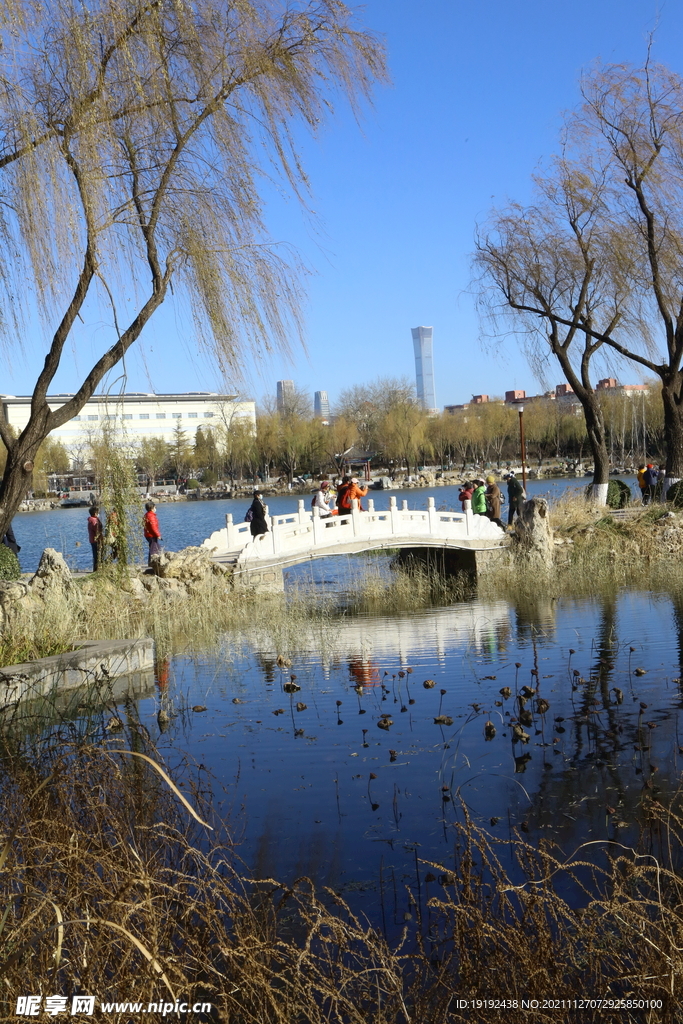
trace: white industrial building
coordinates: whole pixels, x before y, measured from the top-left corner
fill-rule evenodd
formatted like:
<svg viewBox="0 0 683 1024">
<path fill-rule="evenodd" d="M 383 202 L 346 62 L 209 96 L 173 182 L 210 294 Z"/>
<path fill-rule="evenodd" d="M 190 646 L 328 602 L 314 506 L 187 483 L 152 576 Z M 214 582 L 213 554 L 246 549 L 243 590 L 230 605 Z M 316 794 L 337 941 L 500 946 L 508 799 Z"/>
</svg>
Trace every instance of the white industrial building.
<svg viewBox="0 0 683 1024">
<path fill-rule="evenodd" d="M 238 419 L 256 425 L 255 401 L 242 399 L 237 396 L 206 392 L 191 392 L 184 394 L 131 393 L 117 396 L 95 395 L 85 405 L 80 412 L 65 424 L 51 432 L 51 438 L 62 442 L 67 449 L 75 454 L 80 446 L 98 433 L 104 425 L 113 427 L 118 441 L 133 444 L 144 437 L 157 437 L 170 442 L 178 425 L 185 431 L 188 441 L 194 441 L 197 428 L 231 427 Z M 19 434 L 29 421 L 31 396 L 0 395 L 0 404 L 5 421 Z M 71 398 L 72 394 L 58 394 L 47 397 L 50 410 L 57 410 Z"/>
</svg>

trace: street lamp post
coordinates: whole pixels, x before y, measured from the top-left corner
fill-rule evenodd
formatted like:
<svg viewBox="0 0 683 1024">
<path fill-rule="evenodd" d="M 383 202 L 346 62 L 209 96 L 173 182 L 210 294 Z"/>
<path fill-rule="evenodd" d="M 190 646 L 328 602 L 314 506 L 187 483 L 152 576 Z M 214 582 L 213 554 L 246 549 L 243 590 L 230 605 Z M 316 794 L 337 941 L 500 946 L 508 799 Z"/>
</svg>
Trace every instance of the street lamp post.
<svg viewBox="0 0 683 1024">
<path fill-rule="evenodd" d="M 523 416 L 524 408 L 523 404 L 518 404 L 519 421 L 522 470 L 523 486 L 525 493 L 527 488 L 526 465 L 526 457 L 525 440 L 523 420 Z"/>
</svg>

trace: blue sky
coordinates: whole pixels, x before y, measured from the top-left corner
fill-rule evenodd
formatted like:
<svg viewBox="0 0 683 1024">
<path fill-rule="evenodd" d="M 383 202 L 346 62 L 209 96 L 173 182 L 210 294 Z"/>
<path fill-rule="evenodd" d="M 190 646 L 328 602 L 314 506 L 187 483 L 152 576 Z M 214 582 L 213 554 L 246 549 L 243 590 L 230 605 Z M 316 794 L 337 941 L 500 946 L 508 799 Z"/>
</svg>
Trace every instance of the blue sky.
<svg viewBox="0 0 683 1024">
<path fill-rule="evenodd" d="M 346 110 L 340 110 L 317 141 L 303 139 L 301 146 L 312 183 L 314 219 L 274 192 L 269 197 L 267 222 L 273 237 L 293 243 L 312 272 L 307 279 L 306 352 L 295 347 L 291 361 L 276 357 L 257 365 L 245 354 L 243 380 L 231 384 L 254 398 L 274 393 L 277 378 L 291 378 L 306 391 L 327 390 L 333 403 L 342 388 L 381 376 L 415 376 L 410 328 L 433 325 L 437 404 L 466 402 L 473 393 L 501 394 L 510 387 L 536 391 L 538 386 L 514 339 L 482 344 L 482 332 L 469 290 L 470 261 L 475 231 L 493 205 L 529 198 L 533 169 L 554 153 L 562 112 L 578 103 L 578 77 L 593 61 L 641 63 L 650 31 L 655 30 L 654 58 L 682 73 L 683 5 L 673 0 L 575 0 L 570 4 L 543 0 L 367 0 L 363 21 L 386 40 L 393 85 L 381 88 L 359 127 Z M 225 384 L 208 357 L 198 354 L 184 310 L 169 303 L 150 325 L 127 362 L 128 390 L 165 392 L 221 389 Z M 28 341 L 25 356 L 3 372 L 2 392 L 29 393 L 43 356 L 39 337 Z M 73 391 L 87 367 L 85 353 L 75 352 L 66 359 L 53 391 Z M 105 331 L 92 329 L 91 343 Z M 550 385 L 561 377 L 551 368 Z"/>
</svg>

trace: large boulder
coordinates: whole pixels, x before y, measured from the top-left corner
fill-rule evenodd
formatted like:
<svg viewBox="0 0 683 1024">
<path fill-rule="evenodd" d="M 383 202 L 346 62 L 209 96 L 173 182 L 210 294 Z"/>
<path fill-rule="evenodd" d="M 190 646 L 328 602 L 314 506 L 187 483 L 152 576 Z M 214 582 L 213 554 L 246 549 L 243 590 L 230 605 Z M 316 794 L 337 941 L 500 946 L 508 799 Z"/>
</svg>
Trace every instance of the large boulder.
<svg viewBox="0 0 683 1024">
<path fill-rule="evenodd" d="M 198 582 L 205 579 L 214 573 L 214 565 L 210 551 L 202 547 L 189 547 L 177 552 L 168 552 L 164 551 L 152 558 L 152 568 L 155 575 L 166 580 L 174 579 L 183 583 Z"/>
<path fill-rule="evenodd" d="M 42 553 L 37 571 L 29 583 L 31 590 L 36 593 L 41 593 L 58 590 L 67 591 L 72 587 L 73 583 L 71 572 L 64 559 L 62 554 L 51 548 L 46 548 Z"/>
<path fill-rule="evenodd" d="M 544 498 L 534 497 L 525 502 L 520 515 L 516 521 L 513 548 L 516 558 L 528 566 L 543 570 L 551 568 L 553 563 L 554 541 L 553 532 L 550 527 L 547 502 Z"/>
</svg>

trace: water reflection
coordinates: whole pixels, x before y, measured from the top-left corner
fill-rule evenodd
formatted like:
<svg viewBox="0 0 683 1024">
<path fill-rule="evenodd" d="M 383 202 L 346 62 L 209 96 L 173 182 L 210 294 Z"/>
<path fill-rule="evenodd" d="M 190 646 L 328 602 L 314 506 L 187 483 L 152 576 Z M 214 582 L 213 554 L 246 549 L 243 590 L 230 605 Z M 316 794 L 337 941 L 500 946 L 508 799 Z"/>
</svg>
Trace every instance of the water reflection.
<svg viewBox="0 0 683 1024">
<path fill-rule="evenodd" d="M 569 852 L 584 841 L 636 843 L 653 799 L 666 804 L 679 786 L 683 605 L 667 598 L 629 593 L 600 600 L 558 601 L 522 594 L 515 603 L 477 601 L 399 616 L 331 618 L 323 631 L 313 621 L 285 637 L 261 622 L 254 637 L 228 637 L 219 655 L 202 660 L 175 658 L 170 666 L 169 700 L 208 706 L 208 715 L 182 714 L 168 722 L 159 744 L 172 762 L 184 748 L 227 785 L 231 806 L 240 808 L 241 857 L 258 874 L 288 881 L 302 873 L 355 898 L 373 915 L 388 886 L 396 885 L 395 912 L 399 920 L 418 896 L 415 856 L 454 870 L 454 825 L 465 807 L 476 822 L 505 832 L 520 828 L 532 837 L 556 839 Z"/>
</svg>

